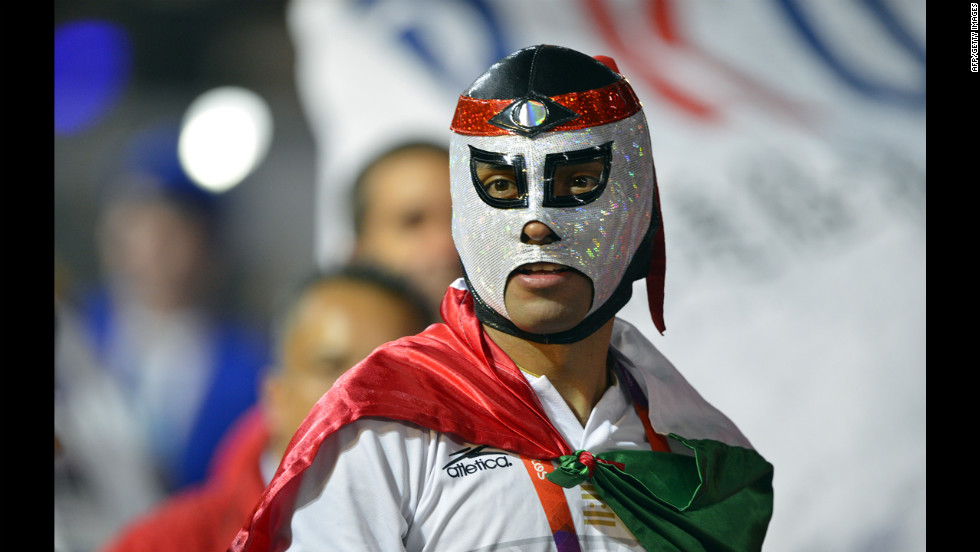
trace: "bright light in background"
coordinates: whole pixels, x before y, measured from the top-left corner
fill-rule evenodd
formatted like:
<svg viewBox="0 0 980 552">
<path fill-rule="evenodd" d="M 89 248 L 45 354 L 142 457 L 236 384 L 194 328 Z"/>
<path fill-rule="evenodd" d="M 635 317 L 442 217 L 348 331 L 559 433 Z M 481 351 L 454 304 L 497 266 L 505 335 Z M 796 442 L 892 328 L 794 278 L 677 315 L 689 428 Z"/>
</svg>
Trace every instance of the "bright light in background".
<svg viewBox="0 0 980 552">
<path fill-rule="evenodd" d="M 108 22 L 94 19 L 74 21 L 60 25 L 54 32 L 54 129 L 56 135 L 66 135 L 84 131 L 102 119 L 118 101 L 129 79 L 131 71 L 131 45 L 127 32 L 119 26 Z"/>
<path fill-rule="evenodd" d="M 189 107 L 184 118 L 178 144 L 178 153 L 180 162 L 188 176 L 200 186 L 213 192 L 224 192 L 239 184 L 263 161 L 271 142 L 273 124 L 271 112 L 266 102 L 254 92 L 238 87 L 222 87 L 208 91 L 196 99 Z"/>
</svg>

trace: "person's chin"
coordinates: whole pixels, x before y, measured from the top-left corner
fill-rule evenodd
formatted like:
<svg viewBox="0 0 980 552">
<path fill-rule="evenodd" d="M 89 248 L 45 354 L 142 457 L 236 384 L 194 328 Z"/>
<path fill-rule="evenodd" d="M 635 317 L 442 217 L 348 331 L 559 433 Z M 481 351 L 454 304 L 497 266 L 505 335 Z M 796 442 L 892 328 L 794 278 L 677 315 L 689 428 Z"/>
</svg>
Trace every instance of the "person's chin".
<svg viewBox="0 0 980 552">
<path fill-rule="evenodd" d="M 512 321 L 517 328 L 527 333 L 539 335 L 547 335 L 559 333 L 572 329 L 580 320 L 571 323 L 567 317 L 539 317 L 517 316 Z"/>
</svg>

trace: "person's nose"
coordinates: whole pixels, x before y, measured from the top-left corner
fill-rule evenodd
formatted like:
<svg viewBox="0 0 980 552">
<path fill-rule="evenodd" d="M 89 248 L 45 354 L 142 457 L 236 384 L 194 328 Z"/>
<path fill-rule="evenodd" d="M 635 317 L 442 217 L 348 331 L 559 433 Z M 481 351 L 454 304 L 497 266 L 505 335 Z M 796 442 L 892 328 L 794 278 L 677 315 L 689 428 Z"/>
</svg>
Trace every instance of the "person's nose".
<svg viewBox="0 0 980 552">
<path fill-rule="evenodd" d="M 555 242 L 560 241 L 560 237 L 547 225 L 539 221 L 531 221 L 525 225 L 522 231 L 521 238 L 522 243 L 537 245 L 543 245 Z"/>
</svg>

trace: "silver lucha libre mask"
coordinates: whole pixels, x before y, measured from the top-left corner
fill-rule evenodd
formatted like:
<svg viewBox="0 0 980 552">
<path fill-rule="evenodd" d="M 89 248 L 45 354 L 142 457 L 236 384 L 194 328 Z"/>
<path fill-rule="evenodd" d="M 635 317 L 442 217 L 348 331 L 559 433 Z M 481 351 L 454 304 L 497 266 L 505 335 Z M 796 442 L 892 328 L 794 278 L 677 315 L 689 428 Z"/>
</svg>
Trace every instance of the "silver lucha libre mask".
<svg viewBox="0 0 980 552">
<path fill-rule="evenodd" d="M 461 96 L 453 122 L 450 146 L 451 189 L 453 208 L 452 232 L 478 316 L 483 323 L 514 335 L 542 343 L 571 343 L 585 338 L 607 322 L 630 299 L 633 281 L 648 276 L 653 265 L 660 263 L 659 283 L 662 287 L 662 239 L 655 176 L 648 127 L 639 103 L 625 79 L 598 60 L 566 48 L 539 46 L 518 51 L 497 63 Z M 583 273 L 592 282 L 593 298 L 587 316 L 575 327 L 557 334 L 530 334 L 513 325 L 503 299 L 509 276 L 522 265 L 539 262 L 562 264 Z M 551 243 L 527 243 L 522 237 L 526 224 L 538 220 L 554 232 Z"/>
</svg>

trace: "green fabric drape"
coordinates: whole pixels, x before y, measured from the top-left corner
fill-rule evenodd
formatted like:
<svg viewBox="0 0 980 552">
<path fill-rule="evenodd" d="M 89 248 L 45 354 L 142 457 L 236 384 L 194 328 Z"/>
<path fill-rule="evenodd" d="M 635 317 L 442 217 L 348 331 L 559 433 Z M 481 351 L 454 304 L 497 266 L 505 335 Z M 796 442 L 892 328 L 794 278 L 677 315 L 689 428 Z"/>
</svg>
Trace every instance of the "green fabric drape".
<svg viewBox="0 0 980 552">
<path fill-rule="evenodd" d="M 773 466 L 754 450 L 724 444 L 717 441 L 688 439 L 673 434 L 669 435 L 694 451 L 694 456 L 648 451 L 612 451 L 594 455 L 598 461 L 591 468 L 578 460 L 580 451 L 560 458 L 560 466 L 546 477 L 562 487 L 573 487 L 591 479 L 600 497 L 618 516 L 646 549 L 652 551 L 704 552 L 722 551 L 743 552 L 760 550 L 772 514 L 773 498 L 772 482 Z M 623 470 L 607 462 L 621 463 Z"/>
</svg>

